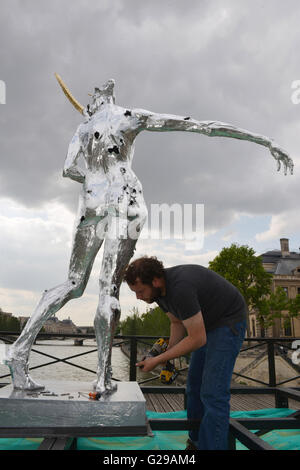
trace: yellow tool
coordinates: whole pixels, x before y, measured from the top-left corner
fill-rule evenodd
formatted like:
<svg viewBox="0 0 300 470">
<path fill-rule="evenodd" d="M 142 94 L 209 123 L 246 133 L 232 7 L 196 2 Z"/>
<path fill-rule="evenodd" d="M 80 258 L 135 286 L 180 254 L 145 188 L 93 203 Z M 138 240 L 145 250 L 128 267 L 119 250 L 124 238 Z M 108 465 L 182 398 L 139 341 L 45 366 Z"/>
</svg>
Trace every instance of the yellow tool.
<svg viewBox="0 0 300 470">
<path fill-rule="evenodd" d="M 162 370 L 160 374 L 160 381 L 165 384 L 169 384 L 173 383 L 179 374 L 179 372 L 173 364 L 169 361 L 167 361 Z M 143 359 L 143 360 L 149 357 L 154 357 L 159 355 L 166 351 L 168 345 L 168 341 L 163 338 L 159 338 L 153 345 L 148 353 Z"/>
<path fill-rule="evenodd" d="M 173 364 L 169 361 L 168 360 L 165 366 L 162 370 L 160 374 L 160 381 L 165 384 L 169 384 L 173 383 L 179 374 L 179 372 Z"/>
</svg>

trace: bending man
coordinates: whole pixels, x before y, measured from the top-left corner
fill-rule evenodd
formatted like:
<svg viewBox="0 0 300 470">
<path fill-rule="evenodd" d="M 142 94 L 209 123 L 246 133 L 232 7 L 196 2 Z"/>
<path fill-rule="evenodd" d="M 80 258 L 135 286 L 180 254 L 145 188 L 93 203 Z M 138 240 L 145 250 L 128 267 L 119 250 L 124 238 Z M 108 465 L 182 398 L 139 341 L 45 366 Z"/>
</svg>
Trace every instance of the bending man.
<svg viewBox="0 0 300 470">
<path fill-rule="evenodd" d="M 166 268 L 154 257 L 143 257 L 132 262 L 128 267 L 124 278 L 137 298 L 150 304 L 155 301 L 171 320 L 169 347 L 165 352 L 155 357 L 146 359 L 136 364 L 146 372 L 167 361 L 192 352 L 187 383 L 187 418 L 201 420 L 199 431 L 190 431 L 189 436 L 189 448 L 204 450 L 227 450 L 230 406 L 230 387 L 232 374 L 235 362 L 244 338 L 246 327 L 246 304 L 238 289 L 218 274 L 199 265 L 182 265 Z"/>
</svg>

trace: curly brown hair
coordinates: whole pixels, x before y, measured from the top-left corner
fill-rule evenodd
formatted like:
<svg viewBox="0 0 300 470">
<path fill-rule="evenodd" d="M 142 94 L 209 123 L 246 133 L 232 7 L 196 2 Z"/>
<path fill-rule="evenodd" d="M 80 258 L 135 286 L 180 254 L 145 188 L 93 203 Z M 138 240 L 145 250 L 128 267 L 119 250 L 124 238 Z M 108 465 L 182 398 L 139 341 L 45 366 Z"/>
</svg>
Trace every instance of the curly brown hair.
<svg viewBox="0 0 300 470">
<path fill-rule="evenodd" d="M 138 277 L 143 284 L 152 285 L 153 277 L 164 278 L 165 276 L 163 263 L 154 256 L 150 257 L 144 256 L 129 264 L 126 269 L 123 280 L 129 284 L 134 285 Z"/>
</svg>

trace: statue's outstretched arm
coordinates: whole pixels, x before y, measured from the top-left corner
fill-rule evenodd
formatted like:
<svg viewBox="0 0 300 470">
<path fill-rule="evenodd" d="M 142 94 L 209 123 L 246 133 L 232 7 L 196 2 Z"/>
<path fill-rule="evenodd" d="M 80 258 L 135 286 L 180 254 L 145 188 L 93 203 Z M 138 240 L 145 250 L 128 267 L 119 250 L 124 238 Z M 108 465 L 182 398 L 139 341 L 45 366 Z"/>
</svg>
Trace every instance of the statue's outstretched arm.
<svg viewBox="0 0 300 470">
<path fill-rule="evenodd" d="M 271 139 L 262 135 L 256 134 L 229 124 L 217 121 L 197 121 L 188 117 L 184 117 L 173 115 L 152 113 L 145 110 L 134 110 L 134 113 L 138 118 L 141 125 L 141 130 L 158 131 L 182 131 L 197 132 L 212 137 L 218 136 L 246 140 L 267 147 L 277 162 L 277 170 L 279 171 L 282 163 L 284 168 L 284 172 L 286 175 L 289 168 L 291 175 L 293 172 L 293 162 L 285 150 L 280 147 Z"/>
<path fill-rule="evenodd" d="M 68 177 L 80 183 L 84 183 L 85 176 L 84 171 L 78 166 L 77 162 L 82 152 L 82 147 L 79 133 L 79 129 L 78 129 L 70 142 L 64 166 L 63 173 L 63 177 Z"/>
</svg>

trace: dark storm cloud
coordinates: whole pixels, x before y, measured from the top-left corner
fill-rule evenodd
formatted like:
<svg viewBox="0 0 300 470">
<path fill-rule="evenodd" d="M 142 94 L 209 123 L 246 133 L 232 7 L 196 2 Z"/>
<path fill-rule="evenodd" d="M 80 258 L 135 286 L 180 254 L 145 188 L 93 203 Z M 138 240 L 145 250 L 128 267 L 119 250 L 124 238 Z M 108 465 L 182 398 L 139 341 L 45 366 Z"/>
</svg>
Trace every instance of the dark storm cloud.
<svg viewBox="0 0 300 470">
<path fill-rule="evenodd" d="M 37 0 L 1 1 L 0 29 L 2 49 L 0 53 L 1 77 L 7 84 L 7 104 L 0 107 L 1 195 L 21 201 L 29 207 L 37 207 L 54 198 L 75 210 L 79 185 L 61 178 L 61 171 L 69 142 L 82 118 L 66 100 L 54 78 L 55 70 L 62 76 L 78 100 L 85 105 L 88 101 L 88 93 L 109 78 L 115 78 L 117 103 L 129 107 L 140 107 L 159 112 L 187 115 L 204 120 L 221 120 L 274 138 L 283 146 L 288 147 L 289 142 L 280 140 L 288 123 L 295 124 L 298 110 L 290 104 L 290 82 L 299 77 L 297 50 L 299 5 L 297 1 L 280 2 L 246 1 L 163 1 L 83 1 L 57 0 L 49 2 Z M 145 133 L 138 137 L 133 167 L 143 184 L 147 203 L 206 203 L 206 227 L 220 227 L 232 218 L 235 211 L 255 213 L 281 211 L 290 196 L 285 189 L 286 177 L 276 175 L 275 163 L 266 149 L 248 143 L 185 133 Z M 259 192 L 255 191 L 259 184 L 263 189 Z"/>
</svg>

